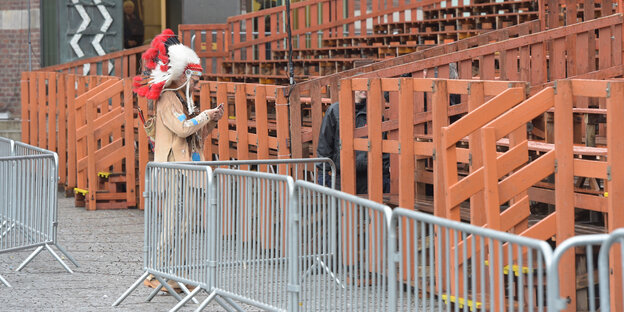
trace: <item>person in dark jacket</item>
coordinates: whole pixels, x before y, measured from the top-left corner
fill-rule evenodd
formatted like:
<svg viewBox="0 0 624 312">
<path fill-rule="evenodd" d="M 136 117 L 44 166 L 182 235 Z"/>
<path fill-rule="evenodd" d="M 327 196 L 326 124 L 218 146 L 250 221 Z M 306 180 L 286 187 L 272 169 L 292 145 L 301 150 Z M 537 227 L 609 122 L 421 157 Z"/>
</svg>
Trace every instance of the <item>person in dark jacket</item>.
<svg viewBox="0 0 624 312">
<path fill-rule="evenodd" d="M 319 140 L 317 150 L 317 157 L 323 157 L 330 158 L 335 164 L 337 172 L 331 174 L 329 169 L 325 169 L 325 172 L 320 172 L 324 169 L 319 165 L 318 183 L 323 185 L 330 186 L 331 181 L 330 174 L 335 175 L 335 179 L 336 183 L 335 188 L 341 190 L 340 171 L 340 148 L 339 144 L 340 140 L 339 124 L 339 103 L 333 103 L 327 110 L 321 125 Z M 356 151 L 356 194 L 364 194 L 368 193 L 367 186 L 367 152 L 361 151 Z M 366 103 L 367 91 L 354 91 L 355 113 L 355 128 L 366 126 L 367 121 L 367 107 Z M 384 193 L 390 192 L 389 162 L 389 154 L 383 154 L 383 189 Z M 382 138 L 386 138 L 385 132 Z"/>
<path fill-rule="evenodd" d="M 137 47 L 142 45 L 144 40 L 144 25 L 135 10 L 135 6 L 134 2 L 130 0 L 126 0 L 123 4 L 124 18 L 124 48 L 128 49 L 131 48 Z"/>
</svg>

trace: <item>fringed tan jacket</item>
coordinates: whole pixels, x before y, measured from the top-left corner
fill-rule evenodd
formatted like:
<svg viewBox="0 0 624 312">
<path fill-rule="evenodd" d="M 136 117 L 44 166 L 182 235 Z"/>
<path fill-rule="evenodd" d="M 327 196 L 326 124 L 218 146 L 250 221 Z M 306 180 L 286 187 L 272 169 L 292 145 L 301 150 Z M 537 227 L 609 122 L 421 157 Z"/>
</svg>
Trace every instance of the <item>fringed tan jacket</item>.
<svg viewBox="0 0 624 312">
<path fill-rule="evenodd" d="M 199 161 L 204 160 L 203 153 L 203 138 L 207 136 L 213 129 L 218 122 L 212 121 L 205 111 L 201 113 L 193 118 L 188 118 L 184 111 L 184 105 L 176 95 L 174 91 L 165 91 L 156 103 L 155 148 L 154 162 L 188 161 L 195 160 Z"/>
</svg>

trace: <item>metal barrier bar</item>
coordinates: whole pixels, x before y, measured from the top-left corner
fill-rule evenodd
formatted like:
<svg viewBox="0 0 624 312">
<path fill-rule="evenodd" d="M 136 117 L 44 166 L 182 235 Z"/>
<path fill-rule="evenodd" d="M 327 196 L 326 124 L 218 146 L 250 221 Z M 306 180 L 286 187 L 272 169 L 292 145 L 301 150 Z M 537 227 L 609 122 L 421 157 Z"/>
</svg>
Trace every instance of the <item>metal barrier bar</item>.
<svg viewBox="0 0 624 312">
<path fill-rule="evenodd" d="M 389 277 L 390 311 L 405 310 L 438 310 L 455 311 L 498 310 L 543 311 L 546 297 L 544 293 L 547 268 L 552 255 L 552 250 L 546 242 L 479 227 L 401 208 L 393 209 L 389 235 Z"/>
<path fill-rule="evenodd" d="M 609 257 L 611 256 L 610 251 L 613 244 L 620 243 L 620 255 L 624 255 L 624 228 L 620 228 L 612 232 L 609 236 L 603 243 L 600 248 L 598 260 L 599 279 L 600 283 L 599 287 L 600 301 L 600 309 L 607 312 L 611 311 L 612 305 L 610 278 L 610 268 Z M 618 305 L 624 305 L 624 290 L 619 298 L 612 298 L 615 300 L 619 300 Z M 619 279 L 620 284 L 624 276 L 614 276 L 616 280 Z M 623 270 L 619 272 L 624 272 L 624 263 L 621 263 Z"/>
<path fill-rule="evenodd" d="M 296 276 L 300 291 L 298 304 L 289 307 L 289 311 L 306 310 L 330 310 L 335 311 L 358 310 L 386 310 L 388 298 L 387 240 L 391 209 L 385 205 L 305 181 L 296 181 L 295 186 L 293 212 L 296 216 L 293 226 L 299 234 L 293 236 L 297 241 L 292 243 L 298 248 Z"/>
<path fill-rule="evenodd" d="M 159 285 L 148 298 L 149 302 L 163 286 L 180 301 L 184 300 L 174 292 L 173 287 L 179 287 L 189 293 L 189 288 L 205 288 L 206 277 L 209 273 L 208 253 L 213 242 L 208 234 L 211 223 L 206 213 L 212 210 L 209 206 L 209 202 L 213 176 L 211 167 L 205 166 L 194 166 L 177 163 L 148 163 L 146 169 L 144 198 L 145 196 L 144 249 L 144 273 L 112 306 L 117 306 L 145 279 L 149 276 L 159 281 Z M 186 300 L 194 298 L 195 291 L 193 296 L 187 296 Z"/>
<path fill-rule="evenodd" d="M 288 236 L 289 202 L 294 190 L 294 183 L 291 177 L 258 172 L 226 169 L 215 169 L 216 216 L 213 220 L 221 220 L 225 222 L 215 222 L 215 227 L 212 232 L 215 243 L 209 263 L 215 263 L 214 284 L 208 284 L 211 295 L 206 301 L 212 300 L 214 293 L 221 297 L 233 299 L 266 310 L 277 311 L 286 310 L 286 301 L 284 289 L 296 283 L 288 278 L 289 263 L 294 259 L 288 259 Z"/>
<path fill-rule="evenodd" d="M 9 147 L 12 156 L 6 157 L 0 157 L 0 191 L 6 195 L 6 199 L 0 203 L 0 253 L 8 252 L 37 247 L 18 267 L 17 271 L 21 270 L 45 248 L 70 274 L 72 271 L 50 246 L 55 245 L 74 265 L 78 266 L 74 258 L 58 245 L 57 238 L 58 201 L 57 194 L 58 168 L 58 158 L 56 153 L 26 144 L 6 139 L 0 137 L 0 144 L 4 147 Z M 7 281 L 2 279 L 3 284 L 8 285 Z"/>
<path fill-rule="evenodd" d="M 3 137 L 0 137 L 0 157 L 11 156 L 13 155 L 14 145 L 14 141 Z"/>
<path fill-rule="evenodd" d="M 145 270 L 150 274 L 164 279 L 196 286 L 210 291 L 215 282 L 184 277 L 178 275 L 174 268 L 178 269 L 187 266 L 175 263 L 167 270 L 153 266 L 153 259 L 157 253 L 154 244 L 159 238 L 151 235 L 162 228 L 163 224 L 156 223 L 159 219 L 147 213 L 148 206 L 153 211 L 162 211 L 173 204 L 170 193 L 176 185 L 181 190 L 177 193 L 188 192 L 195 194 L 181 200 L 182 204 L 189 205 L 191 199 L 196 200 L 195 195 L 200 196 L 202 203 L 195 204 L 199 207 L 204 207 L 215 198 L 210 196 L 206 192 L 214 187 L 212 182 L 200 183 L 199 189 L 203 189 L 204 193 L 198 195 L 196 190 L 189 189 L 189 184 L 180 185 L 181 181 L 163 175 L 176 175 L 175 171 L 183 170 L 197 172 L 202 172 L 209 169 L 221 167 L 232 168 L 242 168 L 272 172 L 291 173 L 295 178 L 323 182 L 318 180 L 320 170 L 331 170 L 335 173 L 335 166 L 331 160 L 326 158 L 313 158 L 309 159 L 255 160 L 233 161 L 179 162 L 173 163 L 149 163 L 147 167 L 152 169 L 146 171 L 145 180 L 146 189 L 144 195 L 146 202 L 145 229 L 146 235 L 144 260 L 151 259 L 151 263 L 145 262 Z M 202 232 L 204 237 L 196 239 L 212 243 L 220 236 L 210 235 L 205 231 L 210 230 L 211 221 L 218 223 L 217 220 L 226 221 L 223 215 L 207 217 L 202 215 L 189 223 L 199 222 L 206 225 Z M 146 278 L 142 276 L 112 305 L 118 305 Z M 192 296 L 188 296 L 181 300 L 173 309 L 175 311 L 181 307 L 197 293 L 193 292 Z M 214 297 L 220 305 L 225 305 L 222 297 L 227 301 L 235 296 L 215 296 Z M 194 256 L 207 262 L 207 253 Z M 335 185 L 335 177 L 331 177 L 331 186 Z M 214 209 L 204 209 L 207 213 L 212 214 Z M 285 245 L 286 240 L 283 235 L 281 244 Z M 159 287 L 148 299 L 152 298 L 160 288 Z M 214 278 L 214 274 L 208 274 L 209 278 Z M 202 267 L 208 265 L 204 263 L 197 266 Z M 226 235 L 234 235 L 229 231 Z M 173 230 L 175 235 L 180 234 Z M 257 306 L 262 305 L 256 301 Z M 216 206 L 215 202 L 210 204 Z M 183 196 L 179 194 L 175 196 Z"/>
<path fill-rule="evenodd" d="M 212 161 L 192 162 L 180 162 L 184 164 L 207 166 L 223 168 L 250 170 L 253 165 L 257 171 L 290 175 L 295 181 L 299 180 L 303 180 L 321 184 L 329 187 L 334 188 L 335 184 L 335 174 L 324 174 L 330 172 L 335 173 L 336 169 L 335 165 L 331 159 L 327 158 L 302 158 L 298 159 L 273 159 L 251 160 Z"/>
<path fill-rule="evenodd" d="M 595 283 L 593 271 L 596 269 L 593 264 L 593 250 L 594 246 L 599 246 L 609 238 L 609 234 L 596 234 L 594 235 L 586 235 L 574 236 L 560 243 L 554 251 L 551 264 L 548 268 L 548 274 L 549 296 L 548 305 L 550 311 L 560 311 L 568 308 L 569 298 L 562 298 L 560 294 L 560 275 L 559 264 L 561 259 L 566 252 L 570 252 L 574 253 L 576 247 L 585 247 L 587 258 L 587 280 L 589 292 L 589 311 L 596 311 L 595 304 L 596 300 L 594 288 Z M 571 308 L 576 310 L 576 307 Z"/>
</svg>

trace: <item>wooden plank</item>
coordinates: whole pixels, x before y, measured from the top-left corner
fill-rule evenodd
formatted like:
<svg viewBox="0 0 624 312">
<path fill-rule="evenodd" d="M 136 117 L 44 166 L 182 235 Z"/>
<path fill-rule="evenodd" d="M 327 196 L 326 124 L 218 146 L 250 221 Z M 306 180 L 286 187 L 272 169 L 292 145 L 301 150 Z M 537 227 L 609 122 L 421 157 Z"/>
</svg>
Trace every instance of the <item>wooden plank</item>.
<svg viewBox="0 0 624 312">
<path fill-rule="evenodd" d="M 487 227 L 496 230 L 501 230 L 498 182 L 496 143 L 496 129 L 489 127 L 485 127 L 481 129 L 484 176 L 484 197 Z M 494 298 L 495 296 L 494 306 L 502 308 L 504 303 L 499 300 L 501 288 L 500 281 L 494 277 Z M 502 264 L 494 262 L 490 264 L 493 271 L 493 276 L 500 276 L 500 270 L 502 270 Z M 499 259 L 499 252 L 498 248 L 492 248 L 488 255 L 490 259 Z"/>
<path fill-rule="evenodd" d="M 404 207 L 414 207 L 414 186 L 415 186 L 413 174 L 415 168 L 414 153 L 414 141 L 413 137 L 414 129 L 413 119 L 414 111 L 414 100 L 413 83 L 408 79 L 402 77 L 399 81 L 399 105 L 398 110 L 399 128 L 398 132 L 399 136 L 399 143 L 401 147 L 399 151 L 398 164 L 401 169 L 399 172 L 399 206 Z"/>
<path fill-rule="evenodd" d="M 75 108 L 76 94 L 76 76 L 72 75 L 68 75 L 67 78 L 66 88 L 67 100 L 67 143 L 68 141 L 67 150 L 67 170 L 66 189 L 72 190 L 76 185 L 76 138 L 75 134 L 76 128 L 76 112 Z"/>
<path fill-rule="evenodd" d="M 38 88 L 37 106 L 38 118 L 38 142 L 36 146 L 46 149 L 47 147 L 47 137 L 46 133 L 47 129 L 46 125 L 47 123 L 47 118 L 46 114 L 47 110 L 47 96 L 46 73 L 44 72 L 37 72 Z"/>
<path fill-rule="evenodd" d="M 136 162 L 135 143 L 136 141 L 134 133 L 134 95 L 132 89 L 132 84 L 133 80 L 130 78 L 124 79 L 124 86 L 123 99 L 125 116 L 124 133 L 125 174 L 126 178 L 126 200 L 129 207 L 136 206 L 137 197 L 136 188 Z M 141 132 L 141 124 L 137 132 Z"/>
<path fill-rule="evenodd" d="M 473 131 L 469 136 L 469 152 L 472 157 L 469 169 L 470 173 L 474 173 L 477 169 L 482 167 L 483 165 L 482 143 L 480 131 Z M 485 205 L 483 192 L 480 191 L 473 194 L 470 198 L 471 215 L 470 216 L 470 223 L 479 226 L 483 225 L 487 222 L 484 207 Z M 470 91 L 468 97 L 468 108 L 470 112 L 475 111 L 485 103 L 485 92 L 483 82 L 474 82 L 470 84 Z M 513 64 L 506 64 L 508 77 L 517 77 L 517 69 L 516 60 L 517 54 L 507 52 L 507 60 Z M 483 178 L 479 179 L 482 189 Z"/>
<path fill-rule="evenodd" d="M 86 144 L 87 146 L 85 151 L 87 160 L 86 162 L 87 166 L 86 170 L 86 187 L 83 187 L 88 190 L 88 203 L 86 207 L 87 210 L 95 210 L 96 200 L 95 194 L 97 185 L 96 156 L 96 144 L 94 134 L 94 121 L 96 117 L 95 107 L 89 103 L 85 106 L 86 112 L 86 124 L 88 128 L 88 133 L 86 136 Z M 81 171 L 79 162 L 77 167 L 77 171 Z M 117 150 L 116 148 L 108 151 L 111 153 Z"/>
<path fill-rule="evenodd" d="M 433 118 L 432 122 L 433 140 L 435 147 L 434 153 L 436 153 L 436 157 L 434 157 L 434 171 L 439 173 L 444 172 L 445 159 L 441 159 L 442 151 L 445 147 L 442 144 L 442 128 L 448 125 L 448 110 L 447 110 L 449 98 L 447 90 L 447 84 L 445 80 L 434 80 L 432 87 L 432 110 Z M 436 174 L 434 177 L 434 215 L 438 216 L 445 217 L 446 203 L 445 205 L 444 191 L 446 187 L 442 175 Z"/>
<path fill-rule="evenodd" d="M 544 112 L 553 105 L 554 89 L 549 87 L 528 99 L 521 105 L 519 105 L 509 110 L 496 119 L 489 123 L 488 126 L 496 129 L 496 140 L 497 140 L 508 134 L 512 131 L 536 117 Z"/>
<path fill-rule="evenodd" d="M 352 79 L 345 79 L 340 82 L 339 90 L 340 94 L 339 116 L 341 120 L 340 129 L 340 140 L 341 144 L 340 157 L 341 183 L 341 191 L 351 194 L 356 194 L 355 153 L 353 147 L 353 142 L 354 138 L 353 133 L 355 117 L 353 101 L 352 84 Z"/>
<path fill-rule="evenodd" d="M 68 100 L 66 94 L 66 74 L 58 74 L 57 83 L 58 123 L 58 146 L 59 168 L 59 183 L 65 186 L 67 175 L 67 148 L 68 144 L 67 137 L 67 110 Z"/>
<path fill-rule="evenodd" d="M 529 205 L 529 195 L 523 197 L 518 201 L 501 213 L 501 226 L 502 230 L 506 232 L 510 230 L 518 224 L 522 222 L 528 218 L 530 214 Z"/>
<path fill-rule="evenodd" d="M 139 196 L 139 209 L 145 209 L 145 199 L 142 195 L 145 190 L 145 179 L 142 177 L 145 177 L 146 166 L 149 160 L 148 140 L 146 132 L 141 129 L 142 125 L 139 125 L 138 136 L 139 162 L 138 160 L 139 172 L 139 191 L 138 193 L 142 196 Z M 137 97 L 137 104 L 140 109 L 147 115 L 149 113 L 147 99 L 143 97 Z M 224 115 L 225 120 L 228 115 Z"/>
<path fill-rule="evenodd" d="M 268 122 L 267 103 L 266 96 L 267 98 L 266 88 L 263 86 L 255 86 L 255 110 L 257 125 L 256 129 L 257 139 L 257 149 L 258 159 L 269 159 L 269 138 Z M 260 171 L 266 171 L 266 166 L 262 166 Z"/>
<path fill-rule="evenodd" d="M 367 123 L 369 127 L 368 139 L 370 143 L 368 151 L 368 191 L 369 199 L 378 202 L 383 202 L 383 188 L 379 185 L 383 186 L 383 168 L 382 145 L 382 128 L 381 130 L 383 104 L 382 99 L 381 81 L 378 79 L 371 79 L 367 96 Z"/>
<path fill-rule="evenodd" d="M 524 100 L 524 90 L 521 88 L 510 88 L 472 111 L 470 113 L 449 126 L 447 136 L 447 147 L 452 145 L 461 140 L 466 136 L 472 133 L 503 113 L 507 111 L 523 100 Z"/>
<path fill-rule="evenodd" d="M 516 195 L 521 191 L 525 190 L 550 174 L 554 171 L 555 151 L 553 150 L 543 155 L 529 164 L 511 175 L 500 182 L 499 187 L 500 192 L 498 205 L 506 202 Z"/>
<path fill-rule="evenodd" d="M 119 138 L 111 143 L 104 146 L 104 147 L 86 155 L 78 160 L 77 169 L 78 171 L 89 170 L 89 160 L 93 157 L 93 169 L 97 170 L 93 176 L 93 178 L 97 177 L 98 169 L 105 169 L 106 166 L 111 166 L 112 164 L 111 160 L 118 161 L 124 158 L 124 155 L 118 152 L 123 148 L 123 139 Z M 90 136 L 93 137 L 93 134 L 87 135 L 87 141 Z"/>
<path fill-rule="evenodd" d="M 228 129 L 228 120 L 230 116 L 229 110 L 229 106 L 227 94 L 227 84 L 223 83 L 218 83 L 216 86 L 216 90 L 217 103 L 223 104 L 224 113 L 223 117 L 218 122 L 219 160 L 230 160 L 229 142 Z"/>
<path fill-rule="evenodd" d="M 248 123 L 247 100 L 245 86 L 244 84 L 235 84 L 234 88 L 235 94 L 235 104 L 236 122 L 236 126 L 237 158 L 240 160 L 249 160 L 249 145 L 247 133 L 248 133 Z"/>
<path fill-rule="evenodd" d="M 289 108 L 287 100 L 285 96 L 286 88 L 276 88 L 276 113 L 277 131 L 278 149 L 277 151 L 278 159 L 294 158 L 294 156 L 291 156 L 291 150 L 289 144 L 288 145 L 289 137 L 288 126 L 290 121 L 288 111 L 289 113 Z M 281 174 L 286 174 L 286 166 L 279 166 L 278 172 Z"/>
<path fill-rule="evenodd" d="M 557 215 L 556 223 L 557 231 L 556 235 L 558 244 L 571 237 L 574 236 L 574 211 L 569 208 L 574 206 L 574 188 L 573 135 L 570 130 L 573 128 L 573 112 L 572 85 L 570 81 L 564 80 L 558 82 L 557 89 L 557 93 L 554 98 L 555 106 L 555 144 L 557 167 L 555 174 L 555 183 L 557 187 L 555 188 L 556 201 L 555 208 Z M 575 262 L 574 255 L 569 253 L 563 256 L 559 265 L 561 287 L 560 291 L 563 296 L 570 298 L 570 306 L 576 307 L 576 289 L 574 289 L 574 274 Z"/>
<path fill-rule="evenodd" d="M 603 161 L 597 161 L 587 160 L 575 158 L 573 166 L 574 172 L 574 176 L 587 177 L 603 179 L 607 178 L 608 163 Z"/>
<path fill-rule="evenodd" d="M 320 84 L 316 83 L 311 83 L 310 88 L 311 103 L 310 105 L 311 109 L 312 129 L 312 134 L 319 134 L 323 118 L 323 110 L 321 98 L 321 88 Z M 313 147 L 312 155 L 317 158 L 318 139 L 318 135 L 314 135 L 312 149 Z M 317 36 L 311 35 L 315 38 Z"/>
<path fill-rule="evenodd" d="M 30 121 L 30 112 L 29 105 L 30 99 L 29 95 L 30 73 L 28 72 L 22 72 L 21 75 L 20 88 L 21 110 L 21 141 L 28 144 L 30 135 L 29 129 Z"/>
<path fill-rule="evenodd" d="M 621 100 L 624 96 L 624 84 L 621 82 L 609 82 L 610 96 L 606 99 L 606 103 L 608 112 L 607 117 L 607 139 L 608 153 L 607 157 L 610 170 L 610 176 L 605 183 L 609 193 L 608 198 L 608 230 L 612 231 L 617 228 L 624 226 L 624 214 L 621 208 L 621 203 L 624 202 L 624 162 L 621 157 L 624 153 L 624 137 L 620 134 L 624 133 L 624 123 L 621 118 L 624 116 L 624 108 L 621 104 Z M 622 275 L 622 269 L 620 265 L 622 255 L 617 251 L 610 254 L 610 269 L 614 273 L 611 275 L 611 298 L 617 298 L 622 292 L 622 282 L 621 278 L 615 278 Z M 624 308 L 621 300 L 612 300 L 612 308 L 616 311 L 620 311 Z"/>
</svg>

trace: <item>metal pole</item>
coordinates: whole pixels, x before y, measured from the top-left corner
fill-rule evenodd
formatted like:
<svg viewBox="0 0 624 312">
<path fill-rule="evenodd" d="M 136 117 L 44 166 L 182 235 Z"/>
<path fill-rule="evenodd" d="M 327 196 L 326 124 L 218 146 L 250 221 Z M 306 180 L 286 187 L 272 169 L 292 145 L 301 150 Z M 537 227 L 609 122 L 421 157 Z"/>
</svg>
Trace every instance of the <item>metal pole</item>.
<svg viewBox="0 0 624 312">
<path fill-rule="evenodd" d="M 32 71 L 32 66 L 31 53 L 32 49 L 31 42 L 31 7 L 30 0 L 28 0 L 28 51 L 29 67 L 29 71 Z"/>
</svg>

